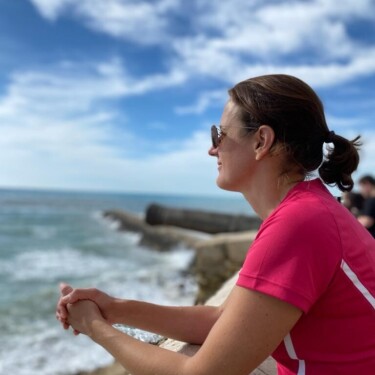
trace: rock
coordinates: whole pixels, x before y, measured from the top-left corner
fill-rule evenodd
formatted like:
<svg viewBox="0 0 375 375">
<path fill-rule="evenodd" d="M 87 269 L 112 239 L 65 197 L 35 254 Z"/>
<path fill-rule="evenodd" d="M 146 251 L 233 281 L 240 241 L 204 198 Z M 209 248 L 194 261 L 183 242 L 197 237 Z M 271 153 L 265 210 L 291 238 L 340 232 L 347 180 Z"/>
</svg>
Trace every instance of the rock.
<svg viewBox="0 0 375 375">
<path fill-rule="evenodd" d="M 252 231 L 229 233 L 223 233 L 212 235 L 204 234 L 200 232 L 172 226 L 162 225 L 150 225 L 146 223 L 139 217 L 135 215 L 124 211 L 113 210 L 104 212 L 104 216 L 109 218 L 118 222 L 121 230 L 128 230 L 138 232 L 142 234 L 140 245 L 161 251 L 165 251 L 182 245 L 196 250 L 195 258 L 190 270 L 195 276 L 199 289 L 196 299 L 196 303 L 203 303 L 230 277 L 240 268 L 256 232 Z M 170 210 L 163 210 L 164 213 L 171 212 Z M 175 210 L 181 212 L 185 210 Z"/>
<path fill-rule="evenodd" d="M 141 217 L 129 212 L 118 210 L 108 210 L 103 213 L 103 216 L 119 223 L 119 230 L 125 230 L 137 232 L 142 232 L 147 225 Z"/>
<path fill-rule="evenodd" d="M 103 216 L 119 223 L 119 229 L 140 233 L 142 234 L 142 236 L 139 244 L 154 249 L 161 251 L 165 251 L 180 245 L 183 245 L 192 248 L 200 241 L 208 236 L 195 231 L 169 226 L 152 226 L 144 222 L 144 220 L 134 214 L 123 211 L 115 210 L 111 210 L 104 212 Z"/>
<path fill-rule="evenodd" d="M 256 235 L 256 231 L 250 231 L 246 232 L 214 235 L 211 239 L 197 243 L 195 247 L 196 251 L 194 261 L 191 268 L 196 277 L 198 285 L 198 293 L 196 299 L 196 303 L 203 303 L 220 288 L 224 281 L 231 277 L 235 272 L 239 270 L 242 265 L 250 246 Z"/>
<path fill-rule="evenodd" d="M 198 234 L 178 228 L 170 226 L 159 226 L 153 227 L 149 225 L 143 229 L 142 237 L 140 243 L 140 245 L 146 246 L 161 251 L 170 249 L 178 246 L 183 245 L 189 248 L 194 248 L 198 243 L 202 241 L 202 236 Z"/>
<path fill-rule="evenodd" d="M 179 209 L 167 207 L 156 204 L 152 204 L 147 208 L 145 222 L 151 225 L 170 225 L 195 230 L 212 234 L 228 232 L 235 232 L 247 230 L 256 230 L 260 227 L 261 220 L 255 216 L 237 215 L 227 214 L 215 212 L 210 212 L 199 210 Z"/>
</svg>

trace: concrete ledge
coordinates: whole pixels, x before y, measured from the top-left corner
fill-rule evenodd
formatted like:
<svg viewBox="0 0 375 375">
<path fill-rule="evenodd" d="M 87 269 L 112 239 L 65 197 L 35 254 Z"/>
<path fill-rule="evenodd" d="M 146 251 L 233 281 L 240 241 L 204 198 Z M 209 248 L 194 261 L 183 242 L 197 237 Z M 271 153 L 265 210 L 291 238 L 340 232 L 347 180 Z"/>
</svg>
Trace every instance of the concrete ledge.
<svg viewBox="0 0 375 375">
<path fill-rule="evenodd" d="M 196 303 L 204 303 L 217 291 L 222 287 L 223 283 L 236 273 L 241 268 L 249 248 L 256 235 L 257 231 L 243 231 L 245 232 L 229 233 L 213 235 L 210 239 L 198 242 L 195 246 L 195 257 L 192 266 L 192 270 L 198 284 L 199 288 L 196 299 Z"/>
<path fill-rule="evenodd" d="M 199 345 L 193 345 L 174 340 L 168 339 L 159 346 L 169 350 L 182 353 L 186 355 L 191 356 L 197 352 L 200 347 Z M 225 300 L 234 286 L 238 276 L 238 274 L 236 274 L 224 284 L 220 290 L 212 297 L 207 301 L 206 305 L 216 306 L 221 305 Z M 269 357 L 255 370 L 250 375 L 276 375 L 277 373 L 275 361 L 270 357 Z"/>
<path fill-rule="evenodd" d="M 179 352 L 188 356 L 192 356 L 197 352 L 200 347 L 199 345 L 193 345 L 174 340 L 169 339 L 160 344 L 160 346 L 168 350 Z M 220 290 L 212 297 L 208 300 L 206 304 L 216 306 L 223 303 L 234 286 L 237 279 L 238 275 L 236 274 L 224 284 Z M 91 372 L 80 372 L 76 375 L 131 375 L 128 371 L 121 366 L 117 361 L 111 365 L 105 368 L 96 370 Z M 270 356 L 255 370 L 250 375 L 276 375 L 277 373 L 275 362 Z"/>
</svg>

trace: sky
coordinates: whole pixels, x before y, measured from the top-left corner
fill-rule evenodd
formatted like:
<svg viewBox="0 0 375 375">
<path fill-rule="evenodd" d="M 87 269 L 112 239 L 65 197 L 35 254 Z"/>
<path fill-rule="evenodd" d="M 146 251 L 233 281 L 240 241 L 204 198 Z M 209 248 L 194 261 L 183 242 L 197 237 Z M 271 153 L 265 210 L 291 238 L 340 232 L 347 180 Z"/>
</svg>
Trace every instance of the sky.
<svg viewBox="0 0 375 375">
<path fill-rule="evenodd" d="M 294 75 L 304 80 L 313 87 L 324 102 L 329 128 L 350 139 L 361 133 L 363 141 L 360 166 L 355 178 L 375 171 L 375 0 L 234 0 L 228 1 L 188 0 L 0 0 L 0 187 L 178 194 L 221 194 L 215 182 L 217 174 L 216 160 L 208 156 L 211 125 L 219 122 L 227 97 L 227 90 L 241 80 L 262 74 L 283 73 Z"/>
</svg>

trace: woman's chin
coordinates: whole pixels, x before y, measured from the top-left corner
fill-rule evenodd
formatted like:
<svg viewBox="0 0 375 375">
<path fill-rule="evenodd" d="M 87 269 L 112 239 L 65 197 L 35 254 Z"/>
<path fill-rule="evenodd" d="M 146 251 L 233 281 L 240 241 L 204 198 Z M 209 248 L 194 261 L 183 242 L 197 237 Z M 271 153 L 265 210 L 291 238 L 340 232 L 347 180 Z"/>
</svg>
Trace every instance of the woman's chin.
<svg viewBox="0 0 375 375">
<path fill-rule="evenodd" d="M 220 174 L 217 178 L 216 183 L 217 185 L 220 189 L 230 191 L 237 192 L 239 191 L 238 188 L 235 187 L 233 183 L 232 185 L 229 181 L 225 181 L 224 179 L 220 178 Z"/>
</svg>

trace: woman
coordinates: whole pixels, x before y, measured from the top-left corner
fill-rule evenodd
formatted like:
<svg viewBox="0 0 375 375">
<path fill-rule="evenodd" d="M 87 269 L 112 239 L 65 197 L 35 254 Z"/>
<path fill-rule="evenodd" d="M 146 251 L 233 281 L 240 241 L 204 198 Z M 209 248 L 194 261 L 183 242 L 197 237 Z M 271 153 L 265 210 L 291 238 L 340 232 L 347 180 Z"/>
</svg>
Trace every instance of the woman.
<svg viewBox="0 0 375 375">
<path fill-rule="evenodd" d="M 217 179 L 218 186 L 223 189 L 241 192 L 255 211 L 264 221 L 247 255 L 236 285 L 223 306 L 164 307 L 143 302 L 115 299 L 98 290 L 71 289 L 68 285 L 62 285 L 62 295 L 57 308 L 57 316 L 66 329 L 71 325 L 75 331 L 86 334 L 106 349 L 133 374 L 188 375 L 249 374 L 271 353 L 277 361 L 279 374 L 332 375 L 375 374 L 375 241 L 347 210 L 334 199 L 322 183 L 335 184 L 343 191 L 350 191 L 354 185 L 350 174 L 357 168 L 359 160 L 357 149 L 358 138 L 351 142 L 328 129 L 321 102 L 312 89 L 299 79 L 285 75 L 270 75 L 250 79 L 239 83 L 229 91 L 230 98 L 223 112 L 220 128 L 212 127 L 212 145 L 208 154 L 217 158 L 219 173 Z M 140 342 L 114 329 L 111 324 L 115 322 L 137 327 L 179 340 L 203 345 L 192 358 Z M 323 143 L 334 144 L 323 161 Z M 310 180 L 309 175 L 318 168 L 320 179 Z"/>
</svg>

